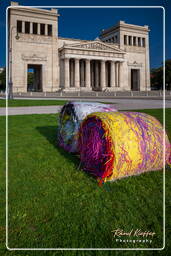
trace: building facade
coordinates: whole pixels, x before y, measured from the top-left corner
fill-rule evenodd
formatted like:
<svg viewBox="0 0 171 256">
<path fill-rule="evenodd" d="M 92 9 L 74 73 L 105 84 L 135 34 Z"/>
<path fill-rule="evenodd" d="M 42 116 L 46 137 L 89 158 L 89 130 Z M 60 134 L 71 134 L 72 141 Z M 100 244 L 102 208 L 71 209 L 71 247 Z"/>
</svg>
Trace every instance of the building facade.
<svg viewBox="0 0 171 256">
<path fill-rule="evenodd" d="M 139 91 L 145 91 L 150 90 L 149 46 L 149 30 L 148 26 L 139 26 L 125 23 L 124 21 L 120 21 L 114 26 L 102 31 L 98 38 L 94 40 L 83 40 L 68 38 L 62 38 L 58 36 L 58 21 L 59 15 L 57 9 L 48 10 L 33 8 L 26 8 L 21 6 L 16 2 L 11 2 L 9 13 L 9 80 L 12 82 L 13 92 L 42 91 L 46 92 L 67 91 L 128 91 L 132 90 Z M 29 72 L 33 74 L 33 78 L 31 84 L 28 82 Z"/>
</svg>

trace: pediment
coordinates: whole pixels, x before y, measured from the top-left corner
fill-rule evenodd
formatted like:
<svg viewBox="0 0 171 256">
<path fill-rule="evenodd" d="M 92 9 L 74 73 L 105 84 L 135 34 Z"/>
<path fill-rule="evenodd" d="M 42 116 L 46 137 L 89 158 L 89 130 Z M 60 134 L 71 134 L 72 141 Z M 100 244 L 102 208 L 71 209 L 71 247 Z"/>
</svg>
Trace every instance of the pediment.
<svg viewBox="0 0 171 256">
<path fill-rule="evenodd" d="M 82 43 L 72 44 L 68 44 L 64 45 L 64 48 L 73 48 L 75 49 L 96 50 L 111 52 L 111 51 L 117 53 L 125 53 L 125 52 L 119 49 L 115 46 L 112 46 L 102 42 L 96 41 L 92 41 L 90 42 Z"/>
</svg>

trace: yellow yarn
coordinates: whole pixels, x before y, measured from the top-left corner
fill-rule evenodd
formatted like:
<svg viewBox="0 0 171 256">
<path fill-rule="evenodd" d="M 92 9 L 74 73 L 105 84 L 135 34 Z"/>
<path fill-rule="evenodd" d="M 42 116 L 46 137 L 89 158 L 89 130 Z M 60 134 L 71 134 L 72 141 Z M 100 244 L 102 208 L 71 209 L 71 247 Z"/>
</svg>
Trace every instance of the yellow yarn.
<svg viewBox="0 0 171 256">
<path fill-rule="evenodd" d="M 111 151 L 113 152 L 114 158 L 112 174 L 110 177 L 106 177 L 106 180 L 113 180 L 121 178 L 127 176 L 138 174 L 145 171 L 161 169 L 163 165 L 163 129 L 161 125 L 158 120 L 151 116 L 146 114 L 133 112 L 96 112 L 87 116 L 86 120 L 93 117 L 93 118 L 101 120 L 104 131 L 104 135 L 106 139 L 112 141 L 111 146 Z M 170 143 L 166 134 L 166 154 L 165 159 L 168 160 L 170 153 Z"/>
</svg>

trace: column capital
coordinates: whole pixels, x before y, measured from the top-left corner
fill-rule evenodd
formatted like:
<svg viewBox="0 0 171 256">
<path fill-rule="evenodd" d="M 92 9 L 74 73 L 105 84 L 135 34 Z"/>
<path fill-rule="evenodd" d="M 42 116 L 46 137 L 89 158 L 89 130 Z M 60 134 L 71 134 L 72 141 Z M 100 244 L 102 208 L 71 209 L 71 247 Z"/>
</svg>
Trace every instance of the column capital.
<svg viewBox="0 0 171 256">
<path fill-rule="evenodd" d="M 105 63 L 107 61 L 103 59 L 99 61 L 101 61 L 101 63 Z"/>
<path fill-rule="evenodd" d="M 85 60 L 88 64 L 91 60 L 89 59 L 85 59 Z"/>
</svg>

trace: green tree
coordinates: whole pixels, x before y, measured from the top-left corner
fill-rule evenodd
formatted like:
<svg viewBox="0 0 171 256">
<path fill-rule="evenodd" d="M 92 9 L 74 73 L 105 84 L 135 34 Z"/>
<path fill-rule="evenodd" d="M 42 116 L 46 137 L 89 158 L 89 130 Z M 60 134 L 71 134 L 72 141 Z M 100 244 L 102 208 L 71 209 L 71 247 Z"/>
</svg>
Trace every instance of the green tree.
<svg viewBox="0 0 171 256">
<path fill-rule="evenodd" d="M 151 85 L 152 89 L 162 90 L 163 88 L 163 64 L 161 67 L 157 68 L 151 70 Z M 165 66 L 165 87 L 167 90 L 171 90 L 171 59 L 167 60 L 166 59 Z"/>
<path fill-rule="evenodd" d="M 0 90 L 1 90 L 5 91 L 6 85 L 6 68 L 4 68 L 4 69 L 0 74 Z"/>
<path fill-rule="evenodd" d="M 32 72 L 28 72 L 28 85 L 33 85 L 34 75 Z"/>
<path fill-rule="evenodd" d="M 166 89 L 171 90 L 171 59 L 167 60 L 166 59 L 165 66 L 165 70 L 166 84 Z"/>
</svg>

